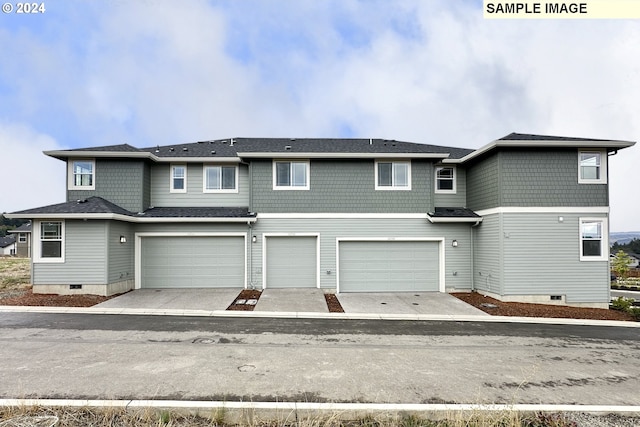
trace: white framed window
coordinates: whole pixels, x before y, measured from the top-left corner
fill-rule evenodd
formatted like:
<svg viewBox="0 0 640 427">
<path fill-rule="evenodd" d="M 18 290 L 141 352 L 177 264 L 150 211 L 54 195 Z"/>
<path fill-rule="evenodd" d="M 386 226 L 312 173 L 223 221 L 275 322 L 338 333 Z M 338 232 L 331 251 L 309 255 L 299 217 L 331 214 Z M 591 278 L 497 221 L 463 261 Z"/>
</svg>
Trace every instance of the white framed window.
<svg viewBox="0 0 640 427">
<path fill-rule="evenodd" d="M 237 185 L 238 169 L 236 166 L 208 165 L 204 165 L 203 170 L 203 193 L 237 193 L 238 191 Z"/>
<path fill-rule="evenodd" d="M 603 150 L 579 150 L 579 159 L 578 182 L 584 184 L 607 184 L 607 153 Z"/>
<path fill-rule="evenodd" d="M 19 233 L 18 236 L 18 242 L 21 243 L 26 243 L 27 241 L 27 237 L 25 233 Z"/>
<path fill-rule="evenodd" d="M 273 190 L 310 190 L 310 165 L 309 161 L 291 161 L 277 160 L 273 162 Z"/>
<path fill-rule="evenodd" d="M 43 263 L 50 262 L 64 262 L 65 246 L 64 236 L 65 224 L 61 219 L 56 221 L 42 221 L 38 223 L 33 230 L 36 235 L 35 237 L 36 241 L 34 257 L 34 262 L 39 262 Z"/>
<path fill-rule="evenodd" d="M 608 227 L 606 218 L 579 218 L 580 236 L 580 261 L 607 261 L 609 257 L 608 244 Z"/>
<path fill-rule="evenodd" d="M 435 193 L 444 194 L 456 194 L 456 167 L 436 167 L 435 176 Z"/>
<path fill-rule="evenodd" d="M 411 165 L 410 161 L 387 161 L 381 160 L 375 162 L 375 190 L 411 190 Z"/>
<path fill-rule="evenodd" d="M 75 160 L 68 161 L 68 188 L 71 190 L 95 190 L 95 160 L 91 159 Z"/>
<path fill-rule="evenodd" d="M 170 192 L 175 193 L 186 193 L 187 189 L 187 166 L 185 165 L 172 164 L 170 167 Z"/>
</svg>

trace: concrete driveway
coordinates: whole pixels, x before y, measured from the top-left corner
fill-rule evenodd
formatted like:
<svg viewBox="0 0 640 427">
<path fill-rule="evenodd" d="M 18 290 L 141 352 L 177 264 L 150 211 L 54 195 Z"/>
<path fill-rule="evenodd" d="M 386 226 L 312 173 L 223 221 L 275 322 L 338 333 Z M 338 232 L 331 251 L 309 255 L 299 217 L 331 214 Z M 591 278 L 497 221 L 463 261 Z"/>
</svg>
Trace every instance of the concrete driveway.
<svg viewBox="0 0 640 427">
<path fill-rule="evenodd" d="M 370 314 L 451 315 L 489 315 L 446 293 L 432 292 L 406 292 L 404 293 L 355 293 L 339 294 L 338 299 L 346 313 Z M 94 308 L 109 308 L 159 310 L 202 310 L 211 311 L 226 310 L 236 299 L 242 288 L 222 288 L 220 289 L 138 289 L 99 304 Z M 328 309 L 324 297 L 324 291 L 320 289 L 264 289 L 254 311 L 260 312 L 279 312 L 283 313 L 304 312 L 328 313 Z"/>
</svg>

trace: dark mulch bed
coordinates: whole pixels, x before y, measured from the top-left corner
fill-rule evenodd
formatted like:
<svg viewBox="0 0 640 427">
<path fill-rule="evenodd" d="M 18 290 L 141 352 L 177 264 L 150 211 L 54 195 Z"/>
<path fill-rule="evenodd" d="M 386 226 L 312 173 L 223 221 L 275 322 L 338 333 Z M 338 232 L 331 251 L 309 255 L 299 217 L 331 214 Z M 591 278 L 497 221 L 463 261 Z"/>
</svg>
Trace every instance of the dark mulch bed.
<svg viewBox="0 0 640 427">
<path fill-rule="evenodd" d="M 615 310 L 588 308 L 584 308 L 538 304 L 507 302 L 502 302 L 475 292 L 470 293 L 452 293 L 452 295 L 469 304 L 489 314 L 499 316 L 539 317 L 554 318 L 590 319 L 599 320 L 611 320 L 634 321 L 634 317 L 627 313 Z M 493 308 L 482 306 L 487 303 L 497 306 Z"/>
<path fill-rule="evenodd" d="M 325 293 L 324 296 L 330 313 L 344 313 L 344 310 L 335 294 Z"/>
<path fill-rule="evenodd" d="M 90 307 L 118 296 L 116 295 L 106 297 L 94 295 L 71 295 L 35 294 L 29 288 L 23 290 L 7 292 L 5 298 L 0 293 L 0 305 L 11 306 L 44 306 L 53 307 L 57 306 L 64 307 Z"/>
<path fill-rule="evenodd" d="M 234 301 L 227 309 L 233 311 L 253 311 L 255 307 L 255 304 L 246 304 L 247 301 L 252 300 L 259 300 L 262 292 L 259 290 L 250 290 L 246 289 L 241 291 Z M 240 303 L 241 301 L 245 301 L 241 304 Z"/>
</svg>

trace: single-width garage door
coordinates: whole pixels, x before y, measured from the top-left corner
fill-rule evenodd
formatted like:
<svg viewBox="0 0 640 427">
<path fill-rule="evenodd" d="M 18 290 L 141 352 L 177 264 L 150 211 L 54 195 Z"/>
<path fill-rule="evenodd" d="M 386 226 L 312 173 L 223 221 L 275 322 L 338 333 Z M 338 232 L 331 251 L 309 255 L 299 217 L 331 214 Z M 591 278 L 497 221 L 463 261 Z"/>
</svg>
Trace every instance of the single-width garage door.
<svg viewBox="0 0 640 427">
<path fill-rule="evenodd" d="M 317 236 L 267 236 L 266 241 L 266 288 L 306 288 L 317 287 Z"/>
<path fill-rule="evenodd" d="M 393 292 L 416 291 L 439 291 L 439 242 L 409 241 L 341 241 L 339 245 L 339 292 Z"/>
<path fill-rule="evenodd" d="M 141 288 L 205 288 L 244 287 L 245 277 L 245 248 L 244 237 L 240 236 L 192 237 L 154 237 L 141 238 Z"/>
</svg>

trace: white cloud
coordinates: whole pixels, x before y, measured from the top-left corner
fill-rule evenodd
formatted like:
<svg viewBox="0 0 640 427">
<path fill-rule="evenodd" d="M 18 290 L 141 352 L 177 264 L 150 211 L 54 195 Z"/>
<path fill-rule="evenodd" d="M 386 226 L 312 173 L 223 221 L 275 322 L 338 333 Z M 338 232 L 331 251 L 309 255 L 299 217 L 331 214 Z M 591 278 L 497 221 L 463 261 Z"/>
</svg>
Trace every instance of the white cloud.
<svg viewBox="0 0 640 427">
<path fill-rule="evenodd" d="M 65 168 L 63 162 L 44 155 L 41 151 L 59 149 L 57 142 L 50 136 L 39 133 L 27 125 L 11 123 L 0 120 L 0 150 L 3 154 L 0 179 L 3 184 L 0 187 L 0 212 L 9 212 L 57 203 L 65 202 Z"/>
</svg>

